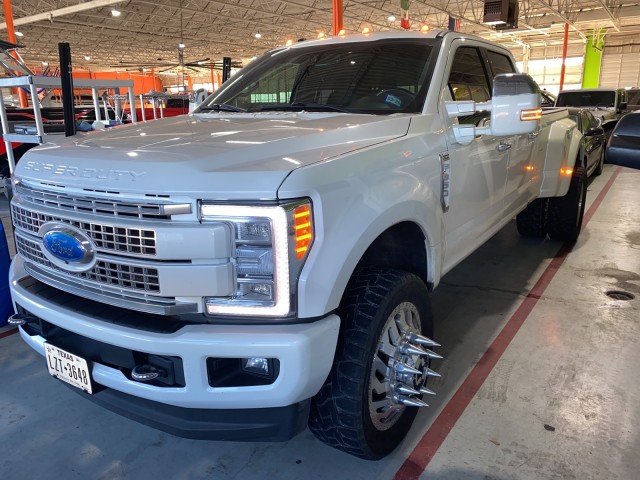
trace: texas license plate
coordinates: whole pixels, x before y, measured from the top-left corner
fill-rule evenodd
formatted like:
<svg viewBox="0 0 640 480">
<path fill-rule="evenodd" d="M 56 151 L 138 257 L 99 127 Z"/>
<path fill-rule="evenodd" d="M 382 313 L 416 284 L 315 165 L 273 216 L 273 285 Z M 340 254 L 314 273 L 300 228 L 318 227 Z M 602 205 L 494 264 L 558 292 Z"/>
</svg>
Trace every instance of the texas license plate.
<svg viewBox="0 0 640 480">
<path fill-rule="evenodd" d="M 48 370 L 51 375 L 91 394 L 92 390 L 90 372 L 86 360 L 73 354 L 47 343 L 44 344 Z"/>
</svg>

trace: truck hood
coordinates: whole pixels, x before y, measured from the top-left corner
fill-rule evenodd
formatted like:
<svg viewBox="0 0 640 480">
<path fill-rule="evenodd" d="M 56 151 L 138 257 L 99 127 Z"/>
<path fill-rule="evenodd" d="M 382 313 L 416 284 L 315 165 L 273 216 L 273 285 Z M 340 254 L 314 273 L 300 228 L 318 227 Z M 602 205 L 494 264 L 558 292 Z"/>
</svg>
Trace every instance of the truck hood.
<svg viewBox="0 0 640 480">
<path fill-rule="evenodd" d="M 406 135 L 411 117 L 407 115 L 383 116 L 300 112 L 296 113 L 237 114 L 233 113 L 195 114 L 124 126 L 101 132 L 92 132 L 47 143 L 28 152 L 18 165 L 16 171 L 17 177 L 73 187 L 124 192 L 167 193 L 186 195 L 196 198 L 257 199 L 274 199 L 280 184 L 292 170 L 331 159 L 349 152 Z"/>
</svg>

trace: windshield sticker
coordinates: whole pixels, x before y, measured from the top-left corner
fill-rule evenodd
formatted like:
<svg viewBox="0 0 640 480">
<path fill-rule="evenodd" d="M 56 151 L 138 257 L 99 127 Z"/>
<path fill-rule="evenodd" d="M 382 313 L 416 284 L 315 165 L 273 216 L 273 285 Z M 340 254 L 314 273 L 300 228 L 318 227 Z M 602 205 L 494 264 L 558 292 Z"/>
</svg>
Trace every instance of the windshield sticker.
<svg viewBox="0 0 640 480">
<path fill-rule="evenodd" d="M 397 107 L 401 107 L 401 100 L 399 97 L 389 94 L 388 94 L 385 99 L 385 103 L 391 104 Z"/>
</svg>

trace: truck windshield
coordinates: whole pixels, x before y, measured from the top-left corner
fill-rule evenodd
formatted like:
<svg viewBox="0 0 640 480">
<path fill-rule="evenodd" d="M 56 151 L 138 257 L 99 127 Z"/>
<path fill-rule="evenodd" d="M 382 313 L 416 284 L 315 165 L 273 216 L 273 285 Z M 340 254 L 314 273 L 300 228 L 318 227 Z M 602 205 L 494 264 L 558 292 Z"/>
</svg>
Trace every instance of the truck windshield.
<svg viewBox="0 0 640 480">
<path fill-rule="evenodd" d="M 434 49 L 434 40 L 424 39 L 417 41 L 395 39 L 364 42 L 320 45 L 298 48 L 281 49 L 267 53 L 231 78 L 223 88 L 208 98 L 195 112 L 220 111 L 242 111 L 249 112 L 272 111 L 319 111 L 384 114 L 421 112 L 430 79 L 428 74 L 431 56 Z"/>
<path fill-rule="evenodd" d="M 556 106 L 561 107 L 600 107 L 611 108 L 615 107 L 615 103 L 616 91 L 575 91 L 573 92 L 562 92 L 558 95 Z"/>
</svg>

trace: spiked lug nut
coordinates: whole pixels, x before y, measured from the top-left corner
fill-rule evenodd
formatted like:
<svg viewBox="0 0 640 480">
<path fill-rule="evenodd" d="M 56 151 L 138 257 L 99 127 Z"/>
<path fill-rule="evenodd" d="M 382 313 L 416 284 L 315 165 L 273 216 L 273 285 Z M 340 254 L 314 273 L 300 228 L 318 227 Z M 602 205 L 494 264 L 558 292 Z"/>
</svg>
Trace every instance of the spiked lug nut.
<svg viewBox="0 0 640 480">
<path fill-rule="evenodd" d="M 422 375 L 423 373 L 422 371 L 408 365 L 409 364 L 403 363 L 396 363 L 394 367 L 396 371 L 397 372 L 403 374 L 409 374 Z"/>
<path fill-rule="evenodd" d="M 440 359 L 444 358 L 440 355 L 428 349 L 426 351 L 425 349 L 425 354 L 428 358 L 435 359 Z"/>
<path fill-rule="evenodd" d="M 396 387 L 396 391 L 400 394 L 407 395 L 419 395 L 420 393 L 419 391 L 415 390 L 415 389 L 403 384 L 401 384 Z"/>
<path fill-rule="evenodd" d="M 419 347 L 412 345 L 408 343 L 402 343 L 399 349 L 402 354 L 407 355 L 427 355 L 427 351 L 426 351 Z"/>
<path fill-rule="evenodd" d="M 427 337 L 414 333 L 412 333 L 409 337 L 409 341 L 413 343 L 416 343 L 423 346 L 430 347 L 438 347 L 441 345 L 436 342 L 432 340 Z"/>
<path fill-rule="evenodd" d="M 434 394 L 437 394 L 433 391 L 425 387 L 421 387 L 419 391 L 420 394 L 436 395 Z"/>
<path fill-rule="evenodd" d="M 438 373 L 428 368 L 426 370 L 426 375 L 429 377 L 441 377 L 441 374 Z"/>
<path fill-rule="evenodd" d="M 428 407 L 429 405 L 425 402 L 417 398 L 405 397 L 400 396 L 398 400 L 399 402 L 400 403 L 406 406 L 423 407 Z"/>
</svg>

